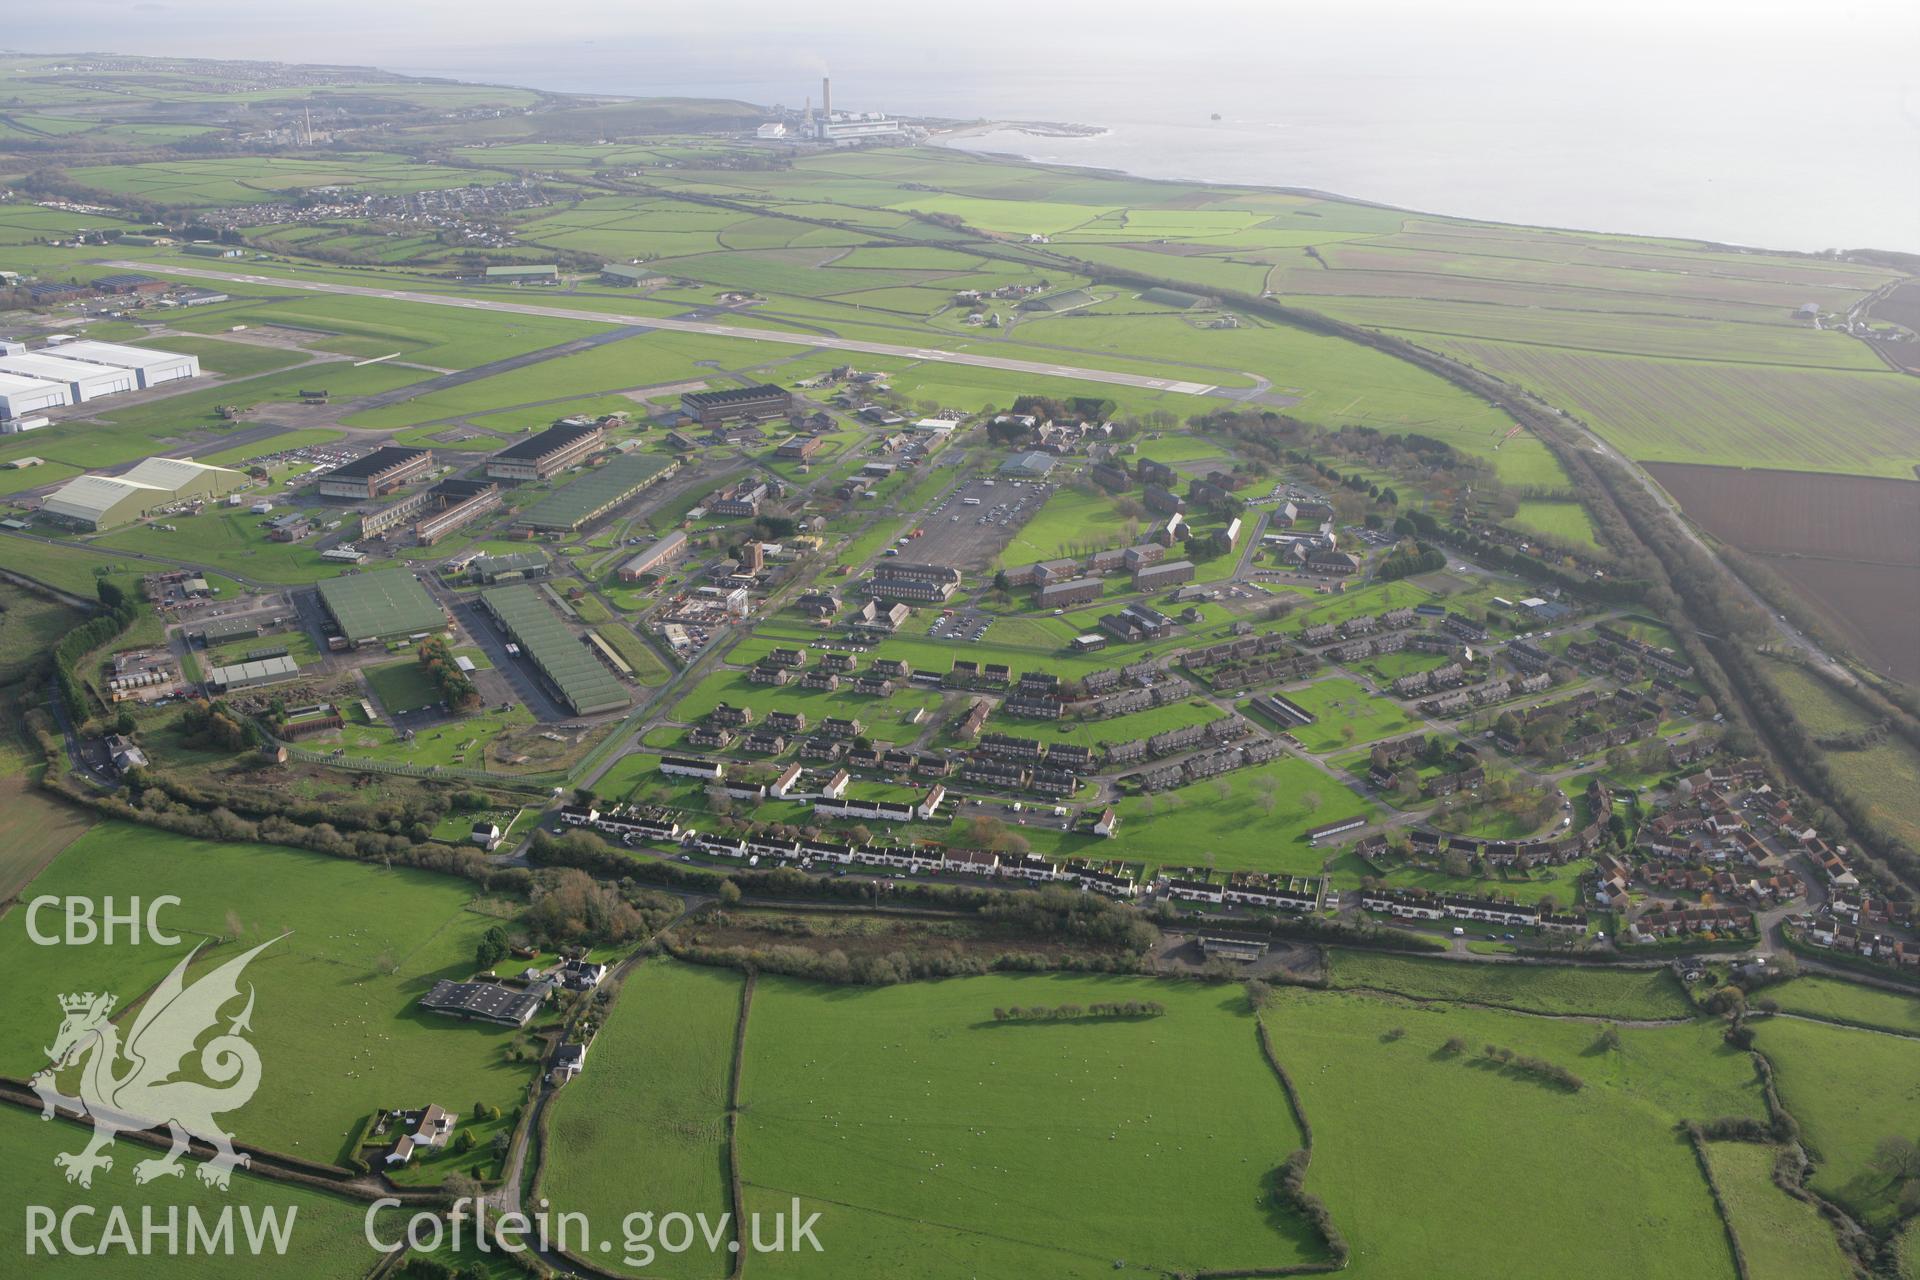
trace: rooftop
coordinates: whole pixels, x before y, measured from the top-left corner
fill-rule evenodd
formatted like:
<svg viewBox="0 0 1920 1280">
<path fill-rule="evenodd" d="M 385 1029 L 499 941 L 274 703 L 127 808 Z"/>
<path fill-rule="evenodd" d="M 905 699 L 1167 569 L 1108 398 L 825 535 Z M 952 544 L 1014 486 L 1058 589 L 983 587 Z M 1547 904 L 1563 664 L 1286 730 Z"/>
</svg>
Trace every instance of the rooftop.
<svg viewBox="0 0 1920 1280">
<path fill-rule="evenodd" d="M 446 625 L 444 611 L 408 572 L 397 570 L 353 575 L 322 581 L 318 588 L 324 605 L 350 641 L 409 635 L 439 630 Z"/>
</svg>

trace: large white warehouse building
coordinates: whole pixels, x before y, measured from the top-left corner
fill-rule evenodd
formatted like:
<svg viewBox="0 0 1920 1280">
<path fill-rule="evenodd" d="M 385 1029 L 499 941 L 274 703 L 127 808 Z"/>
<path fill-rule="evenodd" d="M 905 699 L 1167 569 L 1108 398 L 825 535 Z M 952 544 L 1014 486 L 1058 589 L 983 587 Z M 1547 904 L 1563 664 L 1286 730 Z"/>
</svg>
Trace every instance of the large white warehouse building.
<svg viewBox="0 0 1920 1280">
<path fill-rule="evenodd" d="M 140 388 L 148 388 L 172 381 L 200 376 L 201 368 L 196 356 L 82 339 L 58 347 L 58 358 L 134 371 Z"/>
<path fill-rule="evenodd" d="M 70 386 L 63 382 L 53 382 L 0 371 L 0 418 L 15 419 L 47 409 L 63 407 L 73 402 Z"/>
<path fill-rule="evenodd" d="M 0 372 L 64 384 L 70 389 L 73 403 L 81 403 L 98 397 L 138 389 L 138 375 L 134 370 L 84 362 L 38 352 L 0 357 Z"/>
</svg>

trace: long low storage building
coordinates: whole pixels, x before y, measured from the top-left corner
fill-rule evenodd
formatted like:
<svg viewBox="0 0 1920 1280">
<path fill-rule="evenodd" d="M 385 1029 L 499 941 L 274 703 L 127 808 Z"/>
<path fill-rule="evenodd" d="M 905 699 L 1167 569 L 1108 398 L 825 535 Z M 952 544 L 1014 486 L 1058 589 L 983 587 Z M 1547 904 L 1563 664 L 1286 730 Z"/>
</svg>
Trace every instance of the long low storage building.
<svg viewBox="0 0 1920 1280">
<path fill-rule="evenodd" d="M 482 591 L 481 604 L 507 635 L 556 690 L 561 700 L 578 716 L 625 708 L 632 701 L 626 689 L 593 651 L 564 625 L 531 585 L 521 584 Z"/>
<path fill-rule="evenodd" d="M 73 403 L 71 390 L 67 383 L 9 373 L 0 372 L 0 418 L 18 418 L 48 409 L 64 407 Z"/>
<path fill-rule="evenodd" d="M 408 571 L 398 570 L 349 575 L 324 581 L 318 587 L 321 602 L 346 646 L 403 639 L 445 629 L 448 621 L 444 610 Z"/>
<path fill-rule="evenodd" d="M 131 370 L 64 358 L 41 351 L 0 357 L 0 371 L 18 376 L 63 384 L 69 389 L 73 403 L 83 403 L 98 397 L 134 390 L 139 386 L 138 374 Z"/>
<path fill-rule="evenodd" d="M 296 678 L 299 672 L 297 665 L 290 656 L 276 656 L 212 668 L 208 671 L 205 683 L 215 692 L 226 692 L 251 687 L 282 682 Z"/>
<path fill-rule="evenodd" d="M 58 357 L 134 372 L 141 389 L 199 376 L 201 372 L 198 358 L 192 355 L 95 341 L 77 341 L 59 346 Z"/>
<path fill-rule="evenodd" d="M 677 530 L 666 535 L 622 564 L 617 573 L 622 581 L 631 582 L 652 574 L 658 574 L 685 554 L 688 547 L 688 538 L 685 532 Z"/>
<path fill-rule="evenodd" d="M 665 480 L 678 470 L 678 461 L 655 454 L 631 453 L 611 460 L 553 491 L 522 514 L 517 522 L 521 527 L 541 532 L 570 532 L 603 515 L 655 483 Z"/>
</svg>

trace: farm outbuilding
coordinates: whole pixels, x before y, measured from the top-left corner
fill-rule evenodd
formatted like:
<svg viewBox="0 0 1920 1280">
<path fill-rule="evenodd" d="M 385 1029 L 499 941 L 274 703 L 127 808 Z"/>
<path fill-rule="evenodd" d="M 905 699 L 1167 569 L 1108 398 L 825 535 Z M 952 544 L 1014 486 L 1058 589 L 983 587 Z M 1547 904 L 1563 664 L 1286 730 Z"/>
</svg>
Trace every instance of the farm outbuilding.
<svg viewBox="0 0 1920 1280">
<path fill-rule="evenodd" d="M 95 341 L 78 341 L 59 348 L 61 358 L 132 371 L 141 389 L 199 376 L 201 372 L 198 358 L 191 355 Z"/>
<path fill-rule="evenodd" d="M 138 375 L 130 369 L 114 368 L 39 352 L 0 357 L 0 372 L 66 385 L 74 403 L 81 403 L 98 397 L 138 389 Z"/>
<path fill-rule="evenodd" d="M 67 406 L 73 402 L 70 387 L 65 383 L 0 372 L 0 418 L 18 418 L 47 409 Z"/>
</svg>

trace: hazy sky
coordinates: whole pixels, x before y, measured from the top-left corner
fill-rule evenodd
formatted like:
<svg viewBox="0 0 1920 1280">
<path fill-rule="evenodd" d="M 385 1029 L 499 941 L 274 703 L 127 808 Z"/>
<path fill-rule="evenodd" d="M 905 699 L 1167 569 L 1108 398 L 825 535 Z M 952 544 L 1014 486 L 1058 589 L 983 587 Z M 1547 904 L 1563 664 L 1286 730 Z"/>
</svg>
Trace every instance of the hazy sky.
<svg viewBox="0 0 1920 1280">
<path fill-rule="evenodd" d="M 1920 6 L 1909 0 L 1644 0 L 1383 0 L 1343 7 L 1292 0 L 1218 0 L 1184 9 L 1156 0 L 973 0 L 964 3 L 916 4 L 909 0 L 696 0 L 692 3 L 609 4 L 604 0 L 333 0 L 323 5 L 262 5 L 253 0 L 61 0 L 13 6 L 0 43 L 35 51 L 95 50 L 368 63 L 467 50 L 611 41 L 634 46 L 679 46 L 691 39 L 786 46 L 800 55 L 830 56 L 836 47 L 874 45 L 940 56 L 966 49 L 1016 63 L 1082 57 L 1090 50 L 1153 50 L 1162 56 L 1258 59 L 1262 50 L 1336 39 L 1359 62 L 1376 41 L 1511 45 L 1543 60 L 1582 64 L 1593 54 L 1582 42 L 1598 34 L 1648 53 L 1708 36 L 1713 46 L 1797 47 L 1807 60 L 1804 84 L 1843 90 L 1848 60 L 1882 53 L 1910 60 L 1920 53 Z"/>
<path fill-rule="evenodd" d="M 35 53 L 91 51 L 345 63 L 566 91 L 732 97 L 797 106 L 831 69 L 836 106 L 955 117 L 1068 121 L 1111 128 L 1107 141 L 1050 157 L 1172 177 L 1308 186 L 1435 211 L 1614 230 L 1691 235 L 1792 248 L 1874 245 L 1920 251 L 1920 0 L 1383 0 L 1342 6 L 1286 0 L 1217 0 L 1181 6 L 1161 0 L 801 0 L 675 0 L 674 4 L 584 0 L 331 0 L 327 4 L 263 5 L 254 0 L 20 0 L 0 32 L 0 45 Z M 1212 112 L 1228 127 L 1200 134 Z"/>
</svg>

